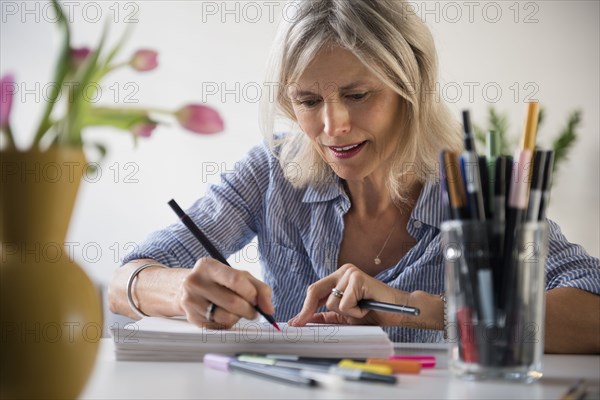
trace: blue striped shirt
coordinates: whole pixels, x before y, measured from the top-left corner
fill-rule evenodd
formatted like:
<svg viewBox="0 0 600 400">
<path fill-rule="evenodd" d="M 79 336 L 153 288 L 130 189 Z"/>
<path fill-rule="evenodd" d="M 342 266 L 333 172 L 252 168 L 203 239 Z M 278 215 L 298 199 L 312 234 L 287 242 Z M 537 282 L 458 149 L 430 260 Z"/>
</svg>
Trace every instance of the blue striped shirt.
<svg viewBox="0 0 600 400">
<path fill-rule="evenodd" d="M 241 249 L 254 238 L 258 237 L 258 247 L 264 280 L 272 289 L 277 321 L 286 321 L 301 310 L 308 285 L 336 271 L 338 255 L 344 232 L 344 215 L 352 206 L 340 180 L 334 173 L 328 182 L 302 189 L 294 188 L 286 178 L 280 164 L 265 144 L 252 149 L 233 171 L 222 175 L 220 184 L 210 186 L 205 196 L 195 202 L 187 212 L 226 258 Z M 407 229 L 417 242 L 395 265 L 377 274 L 376 278 L 389 285 L 407 291 L 421 290 L 435 295 L 444 291 L 444 272 L 439 229 L 442 219 L 438 184 L 427 181 L 412 212 Z M 590 256 L 579 246 L 568 242 L 554 222 L 549 221 L 549 253 L 546 267 L 547 289 L 562 287 L 574 287 L 598 294 L 600 290 L 600 261 Z M 132 253 L 125 257 L 124 263 L 141 258 L 154 259 L 171 267 L 192 268 L 198 259 L 208 255 L 199 243 L 180 222 L 152 234 Z M 385 328 L 393 341 L 418 342 L 433 342 L 441 340 L 441 332 L 404 327 Z"/>
</svg>

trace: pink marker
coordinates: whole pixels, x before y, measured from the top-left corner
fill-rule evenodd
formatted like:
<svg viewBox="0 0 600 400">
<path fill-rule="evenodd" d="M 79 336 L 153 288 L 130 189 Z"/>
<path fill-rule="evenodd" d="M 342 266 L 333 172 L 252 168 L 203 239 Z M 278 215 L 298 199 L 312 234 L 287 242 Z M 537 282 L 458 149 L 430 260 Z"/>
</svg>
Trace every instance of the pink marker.
<svg viewBox="0 0 600 400">
<path fill-rule="evenodd" d="M 389 360 L 407 360 L 418 361 L 420 362 L 422 367 L 425 368 L 434 368 L 436 364 L 436 360 L 435 356 L 415 356 L 399 355 L 396 355 L 388 357 Z"/>
</svg>

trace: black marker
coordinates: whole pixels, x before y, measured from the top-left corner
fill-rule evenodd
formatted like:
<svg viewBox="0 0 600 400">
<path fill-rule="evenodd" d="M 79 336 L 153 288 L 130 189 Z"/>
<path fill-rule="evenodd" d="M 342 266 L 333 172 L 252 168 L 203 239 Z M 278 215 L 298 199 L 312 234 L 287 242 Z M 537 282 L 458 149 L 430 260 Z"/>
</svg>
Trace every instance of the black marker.
<svg viewBox="0 0 600 400">
<path fill-rule="evenodd" d="M 555 155 L 554 151 L 549 150 L 547 153 L 545 164 L 543 180 L 542 185 L 542 197 L 540 203 L 539 213 L 538 220 L 543 220 L 545 217 L 545 212 L 549 202 L 551 185 L 552 185 L 552 179 Z"/>
<path fill-rule="evenodd" d="M 546 166 L 546 162 L 547 152 L 539 150 L 536 150 L 534 154 L 533 169 L 531 184 L 530 188 L 529 201 L 527 210 L 526 221 L 537 221 L 539 217 L 541 204 L 542 203 L 544 174 Z"/>
<path fill-rule="evenodd" d="M 367 300 L 363 299 L 358 302 L 358 306 L 361 308 L 364 308 L 372 310 L 388 312 L 400 314 L 407 314 L 417 316 L 420 314 L 420 310 L 417 308 L 388 303 L 371 300 Z"/>
<path fill-rule="evenodd" d="M 463 171 L 468 202 L 468 207 L 471 218 L 480 221 L 485 221 L 485 210 L 482 192 L 482 188 L 478 156 L 476 152 L 472 131 L 469 111 L 465 110 L 462 114 L 463 118 L 464 138 L 465 151 L 461 154 L 461 164 Z"/>
</svg>

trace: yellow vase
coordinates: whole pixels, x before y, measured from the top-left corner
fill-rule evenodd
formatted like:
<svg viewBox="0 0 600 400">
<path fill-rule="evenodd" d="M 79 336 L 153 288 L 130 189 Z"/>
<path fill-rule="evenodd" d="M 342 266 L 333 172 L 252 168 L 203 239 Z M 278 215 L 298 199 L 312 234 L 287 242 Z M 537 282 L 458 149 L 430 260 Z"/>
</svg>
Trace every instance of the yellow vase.
<svg viewBox="0 0 600 400">
<path fill-rule="evenodd" d="M 65 243 L 66 234 L 81 178 L 86 166 L 86 160 L 81 149 L 60 148 L 42 152 L 37 151 L 19 152 L 0 152 L 1 187 L 0 192 L 0 256 L 2 263 L 0 270 L 1 365 L 0 398 L 75 398 L 80 394 L 93 368 L 102 331 L 102 311 L 98 292 L 84 271 L 70 259 Z"/>
</svg>

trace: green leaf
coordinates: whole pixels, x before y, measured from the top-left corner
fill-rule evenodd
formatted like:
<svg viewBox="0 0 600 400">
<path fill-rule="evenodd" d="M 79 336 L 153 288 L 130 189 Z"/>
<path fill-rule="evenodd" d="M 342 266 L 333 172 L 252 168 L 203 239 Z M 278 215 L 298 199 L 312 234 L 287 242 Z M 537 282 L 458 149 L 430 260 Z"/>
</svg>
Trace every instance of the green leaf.
<svg viewBox="0 0 600 400">
<path fill-rule="evenodd" d="M 89 109 L 82 120 L 82 127 L 89 126 L 110 126 L 124 130 L 129 130 L 138 123 L 155 123 L 155 121 L 151 120 L 145 110 L 125 109 L 117 109 L 105 107 L 95 107 Z"/>
<path fill-rule="evenodd" d="M 485 146 L 486 138 L 486 130 L 485 130 L 481 128 L 477 125 L 473 124 L 474 137 L 476 141 L 482 145 L 483 146 Z"/>
<path fill-rule="evenodd" d="M 486 128 L 481 128 L 474 125 L 475 134 L 477 141 L 483 144 L 485 143 L 485 137 L 484 133 L 488 130 L 495 130 L 498 134 L 499 150 L 500 154 L 510 154 L 512 151 L 511 147 L 513 147 L 520 136 L 520 133 L 512 139 L 508 137 L 508 128 L 509 126 L 507 114 L 497 112 L 494 107 L 490 107 L 488 111 L 488 119 Z M 566 125 L 552 143 L 552 147 L 555 153 L 555 159 L 553 169 L 555 172 L 561 164 L 568 159 L 568 155 L 575 144 L 578 137 L 577 131 L 581 123 L 582 114 L 580 110 L 575 110 L 570 114 Z M 538 118 L 538 129 L 544 122 L 546 118 L 546 111 L 541 106 Z"/>
<path fill-rule="evenodd" d="M 117 43 L 110 51 L 105 59 L 98 68 L 94 77 L 95 81 L 99 81 L 104 78 L 105 75 L 113 70 L 115 66 L 111 64 L 113 60 L 119 52 L 128 39 L 130 35 L 133 28 L 133 25 L 128 25 L 121 37 Z"/>
<path fill-rule="evenodd" d="M 117 43 L 109 53 L 106 59 L 104 64 L 104 68 L 108 67 L 118 53 L 129 38 L 130 37 L 133 25 L 128 25 L 123 34 Z"/>
<path fill-rule="evenodd" d="M 498 147 L 499 154 L 510 154 L 510 145 L 507 137 L 508 125 L 508 118 L 506 114 L 501 114 L 496 111 L 493 107 L 490 107 L 488 115 L 489 121 L 489 130 L 497 132 L 498 143 L 499 149 Z"/>
<path fill-rule="evenodd" d="M 64 80 L 69 70 L 71 45 L 70 44 L 70 31 L 68 22 L 65 17 L 62 8 L 57 0 L 52 0 L 52 4 L 58 17 L 58 24 L 63 32 L 63 39 L 53 79 L 50 91 L 40 123 L 34 137 L 33 146 L 38 146 L 42 138 L 51 126 L 49 121 L 55 104 L 61 92 Z"/>
<path fill-rule="evenodd" d="M 86 98 L 84 98 L 84 89 L 88 98 L 92 98 L 88 92 L 92 82 L 92 78 L 95 74 L 98 67 L 98 60 L 106 39 L 109 26 L 107 22 L 104 27 L 99 43 L 95 50 L 90 54 L 80 69 L 79 69 L 75 78 L 78 84 L 73 91 L 73 96 L 69 101 L 69 105 L 67 119 L 68 122 L 65 128 L 66 132 L 61 133 L 65 136 L 64 141 L 70 144 L 81 145 L 82 141 L 81 135 L 82 121 L 83 116 L 86 115 L 91 106 Z"/>
<path fill-rule="evenodd" d="M 568 159 L 568 154 L 574 145 L 577 139 L 577 135 L 576 131 L 581 123 L 581 116 L 582 114 L 580 110 L 575 110 L 569 116 L 566 127 L 563 128 L 558 136 L 553 141 L 552 147 L 555 153 L 554 167 L 553 170 L 556 171 L 559 164 Z"/>
<path fill-rule="evenodd" d="M 539 110 L 538 121 L 538 130 L 545 120 L 545 109 L 542 107 L 541 106 Z"/>
</svg>

